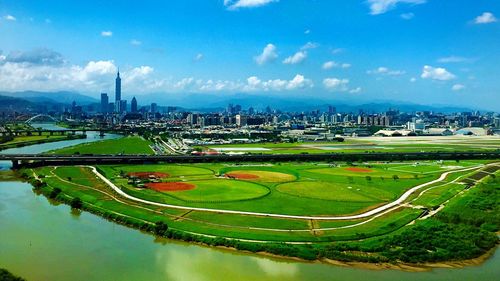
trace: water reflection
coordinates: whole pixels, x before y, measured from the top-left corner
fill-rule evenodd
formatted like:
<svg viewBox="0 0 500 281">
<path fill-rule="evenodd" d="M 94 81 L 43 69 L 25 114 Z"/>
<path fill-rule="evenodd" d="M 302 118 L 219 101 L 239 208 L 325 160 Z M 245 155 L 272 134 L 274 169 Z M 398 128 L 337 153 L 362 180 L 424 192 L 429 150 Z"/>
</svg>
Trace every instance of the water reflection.
<svg viewBox="0 0 500 281">
<path fill-rule="evenodd" d="M 0 226 L 2 238 L 0 242 L 0 265 L 17 273 L 29 280 L 122 280 L 199 280 L 203 281 L 216 280 L 290 280 L 294 281 L 305 280 L 414 280 L 496 280 L 500 273 L 500 257 L 497 253 L 482 266 L 460 269 L 439 269 L 431 272 L 415 273 L 392 270 L 375 271 L 356 268 L 340 267 L 314 263 L 302 263 L 279 260 L 236 252 L 161 239 L 157 240 L 152 236 L 111 222 L 86 212 L 75 218 L 67 205 L 51 206 L 44 197 L 34 195 L 29 184 L 17 182 L 0 182 L 0 202 L 2 202 L 0 214 Z"/>
<path fill-rule="evenodd" d="M 159 249 L 156 253 L 156 265 L 164 271 L 166 277 L 165 280 L 198 280 L 202 281 L 219 280 L 297 280 L 299 269 L 297 264 L 279 262 L 260 257 L 244 256 L 234 253 L 220 251 L 202 247 L 192 246 L 184 246 L 171 249 Z"/>
</svg>

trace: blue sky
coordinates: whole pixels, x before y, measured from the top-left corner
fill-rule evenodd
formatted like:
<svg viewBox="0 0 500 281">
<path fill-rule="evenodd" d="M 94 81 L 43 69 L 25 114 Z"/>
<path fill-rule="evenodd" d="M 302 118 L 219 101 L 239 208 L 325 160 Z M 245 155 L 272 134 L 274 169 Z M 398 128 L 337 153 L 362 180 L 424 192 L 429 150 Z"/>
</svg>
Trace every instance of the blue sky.
<svg viewBox="0 0 500 281">
<path fill-rule="evenodd" d="M 336 99 L 369 101 L 390 100 L 430 104 L 468 105 L 495 110 L 500 110 L 500 50 L 500 2 L 493 0 L 343 0 L 225 0 L 141 1 L 0 1 L 0 90 L 9 91 L 36 90 L 74 90 L 97 97 L 101 91 L 113 92 L 113 75 L 119 66 L 123 77 L 125 96 L 153 93 L 179 95 L 196 92 L 217 95 L 244 92 L 255 94 L 285 96 L 307 96 Z"/>
</svg>

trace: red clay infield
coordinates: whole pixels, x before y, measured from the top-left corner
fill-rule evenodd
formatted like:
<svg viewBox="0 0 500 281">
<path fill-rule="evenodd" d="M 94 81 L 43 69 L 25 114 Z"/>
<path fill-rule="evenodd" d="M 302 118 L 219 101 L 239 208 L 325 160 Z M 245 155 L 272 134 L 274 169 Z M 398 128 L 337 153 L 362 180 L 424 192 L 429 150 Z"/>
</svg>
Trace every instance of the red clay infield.
<svg viewBox="0 0 500 281">
<path fill-rule="evenodd" d="M 169 192 L 174 191 L 182 191 L 194 189 L 196 186 L 193 184 L 186 183 L 180 182 L 166 182 L 164 183 L 149 183 L 145 184 L 146 187 L 154 190 L 162 192 L 165 191 Z"/>
<path fill-rule="evenodd" d="M 350 168 L 345 168 L 345 170 L 353 172 L 357 172 L 364 173 L 373 172 L 373 170 L 371 169 L 364 168 L 352 167 L 348 167 Z"/>
<path fill-rule="evenodd" d="M 129 175 L 127 176 L 134 176 L 138 178 L 145 179 L 151 177 L 149 176 L 154 176 L 158 178 L 165 178 L 169 177 L 169 174 L 160 172 L 132 172 L 127 174 Z"/>
<path fill-rule="evenodd" d="M 225 176 L 229 178 L 242 179 L 258 179 L 259 177 L 258 175 L 242 173 L 226 173 Z"/>
</svg>

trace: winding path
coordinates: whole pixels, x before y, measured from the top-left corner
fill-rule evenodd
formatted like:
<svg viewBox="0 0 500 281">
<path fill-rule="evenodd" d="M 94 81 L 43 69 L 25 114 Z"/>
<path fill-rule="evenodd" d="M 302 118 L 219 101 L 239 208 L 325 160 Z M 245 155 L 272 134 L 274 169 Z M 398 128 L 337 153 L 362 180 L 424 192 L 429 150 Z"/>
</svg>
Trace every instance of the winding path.
<svg viewBox="0 0 500 281">
<path fill-rule="evenodd" d="M 363 213 L 355 215 L 343 216 L 306 216 L 290 215 L 266 213 L 251 212 L 230 210 L 190 207 L 167 204 L 150 201 L 131 196 L 123 191 L 103 175 L 97 171 L 96 167 L 90 166 L 86 166 L 91 169 L 93 173 L 108 185 L 116 192 L 122 196 L 128 199 L 146 204 L 151 205 L 176 209 L 209 212 L 227 214 L 248 215 L 255 216 L 268 217 L 292 219 L 321 220 L 348 220 L 366 218 L 383 212 L 393 208 L 401 204 L 412 194 L 416 191 L 424 187 L 429 186 L 442 181 L 445 180 L 448 175 L 453 173 L 467 171 L 498 164 L 499 163 L 492 163 L 490 164 L 477 166 L 451 171 L 445 172 L 437 179 L 414 187 L 405 192 L 403 195 L 396 200 L 392 202 Z"/>
</svg>

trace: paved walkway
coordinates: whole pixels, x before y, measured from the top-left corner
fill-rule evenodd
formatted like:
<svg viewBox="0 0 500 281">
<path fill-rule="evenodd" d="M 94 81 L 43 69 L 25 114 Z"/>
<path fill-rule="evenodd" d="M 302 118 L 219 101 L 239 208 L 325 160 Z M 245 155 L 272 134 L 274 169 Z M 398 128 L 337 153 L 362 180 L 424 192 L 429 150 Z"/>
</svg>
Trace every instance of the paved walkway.
<svg viewBox="0 0 500 281">
<path fill-rule="evenodd" d="M 446 179 L 449 174 L 477 169 L 484 167 L 499 164 L 497 163 L 493 163 L 491 164 L 471 167 L 463 169 L 445 172 L 437 179 L 414 187 L 405 192 L 403 195 L 396 200 L 392 202 L 360 214 L 344 216 L 305 216 L 280 214 L 264 213 L 252 212 L 229 210 L 191 207 L 174 205 L 155 202 L 146 200 L 129 195 L 123 191 L 103 175 L 98 172 L 96 168 L 92 166 L 88 166 L 93 172 L 93 173 L 108 185 L 116 192 L 120 195 L 128 199 L 138 202 L 151 205 L 176 209 L 209 212 L 224 214 L 230 214 L 245 215 L 291 219 L 322 220 L 349 220 L 367 218 L 393 208 L 401 204 L 411 195 L 418 190 L 427 186 L 429 186 L 442 181 Z"/>
</svg>

